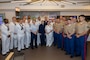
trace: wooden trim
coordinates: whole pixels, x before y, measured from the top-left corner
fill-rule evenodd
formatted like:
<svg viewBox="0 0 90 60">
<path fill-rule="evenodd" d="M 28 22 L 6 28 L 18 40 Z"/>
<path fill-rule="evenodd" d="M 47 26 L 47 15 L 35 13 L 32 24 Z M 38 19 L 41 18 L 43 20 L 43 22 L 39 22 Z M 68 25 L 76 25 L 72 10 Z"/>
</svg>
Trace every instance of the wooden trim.
<svg viewBox="0 0 90 60">
<path fill-rule="evenodd" d="M 87 43 L 90 43 L 90 41 L 87 41 Z"/>
<path fill-rule="evenodd" d="M 15 52 L 10 52 L 9 55 L 4 59 L 6 60 L 10 60 L 12 57 L 14 53 Z"/>
</svg>

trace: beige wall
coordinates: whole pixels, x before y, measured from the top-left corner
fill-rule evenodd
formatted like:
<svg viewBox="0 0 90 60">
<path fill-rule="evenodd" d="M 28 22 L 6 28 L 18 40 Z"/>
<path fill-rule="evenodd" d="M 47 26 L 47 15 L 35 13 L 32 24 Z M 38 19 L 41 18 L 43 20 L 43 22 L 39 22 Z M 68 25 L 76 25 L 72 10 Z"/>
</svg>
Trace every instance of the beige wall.
<svg viewBox="0 0 90 60">
<path fill-rule="evenodd" d="M 89 15 L 90 17 L 90 12 L 74 12 L 76 11 L 72 12 L 67 12 L 69 11 L 65 12 L 67 11 L 62 12 L 61 10 L 60 15 L 64 15 L 68 16 L 69 15 L 77 15 L 77 16 L 81 14 Z M 15 16 L 15 11 L 11 10 L 12 11 L 6 10 L 4 11 L 0 11 L 0 13 L 4 13 L 6 18 L 7 18 L 11 21 L 13 16 Z"/>
<path fill-rule="evenodd" d="M 9 21 L 11 21 L 13 16 L 15 16 L 15 11 L 0 11 L 0 13 L 5 14 L 5 18 L 9 19 Z"/>
<path fill-rule="evenodd" d="M 60 15 L 77 15 L 77 16 L 81 14 L 89 15 L 90 17 L 90 12 L 85 12 L 81 11 L 83 12 L 78 11 L 80 12 L 60 12 Z"/>
</svg>

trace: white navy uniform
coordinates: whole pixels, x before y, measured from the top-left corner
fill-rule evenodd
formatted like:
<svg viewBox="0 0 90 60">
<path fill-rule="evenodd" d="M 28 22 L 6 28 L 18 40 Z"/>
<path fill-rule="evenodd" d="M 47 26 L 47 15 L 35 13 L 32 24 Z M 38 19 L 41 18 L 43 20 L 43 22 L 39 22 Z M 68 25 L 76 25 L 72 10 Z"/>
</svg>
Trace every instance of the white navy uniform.
<svg viewBox="0 0 90 60">
<path fill-rule="evenodd" d="M 24 47 L 25 46 L 26 40 L 26 34 L 24 34 L 24 41 L 23 39 L 24 43 Z M 26 20 L 25 23 L 21 23 L 23 24 L 23 28 L 25 31 Z"/>
<path fill-rule="evenodd" d="M 46 25 L 45 29 L 46 33 L 46 46 L 50 46 L 49 47 L 52 45 L 53 41 L 53 30 L 52 32 L 53 28 L 52 25 Z"/>
<path fill-rule="evenodd" d="M 29 48 L 31 40 L 31 24 L 30 23 L 26 23 L 25 26 L 25 33 L 26 37 L 25 42 L 26 40 L 25 44 L 25 47 L 28 48 Z"/>
<path fill-rule="evenodd" d="M 18 42 L 18 51 L 21 51 L 19 50 L 24 49 L 24 42 L 25 30 L 23 24 L 18 24 L 17 26 L 17 30 Z"/>
<path fill-rule="evenodd" d="M 11 22 L 9 25 L 11 33 L 11 37 L 10 44 L 10 49 L 13 49 L 14 47 L 17 48 L 17 23 L 15 22 L 16 23 Z"/>
<path fill-rule="evenodd" d="M 9 53 L 10 42 L 10 38 L 7 36 L 10 35 L 9 26 L 8 27 L 3 23 L 1 26 L 1 33 L 2 45 L 2 53 L 3 55 L 7 53 L 8 51 Z"/>
</svg>

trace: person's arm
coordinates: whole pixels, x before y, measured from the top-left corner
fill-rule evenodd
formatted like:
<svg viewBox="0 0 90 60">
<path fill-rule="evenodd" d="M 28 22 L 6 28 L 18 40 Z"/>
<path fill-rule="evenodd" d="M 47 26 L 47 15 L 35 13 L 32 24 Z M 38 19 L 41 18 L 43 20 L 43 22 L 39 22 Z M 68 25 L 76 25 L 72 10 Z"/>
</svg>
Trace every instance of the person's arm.
<svg viewBox="0 0 90 60">
<path fill-rule="evenodd" d="M 8 36 L 8 32 L 5 30 L 3 24 L 1 27 L 1 34 Z"/>
<path fill-rule="evenodd" d="M 53 31 L 56 33 L 58 33 L 56 29 L 54 28 L 56 27 L 55 24 L 55 22 L 53 26 Z"/>
<path fill-rule="evenodd" d="M 68 38 L 71 39 L 70 32 L 69 34 L 68 29 L 66 29 L 66 33 Z M 69 28 L 68 26 L 67 28 Z"/>
<path fill-rule="evenodd" d="M 39 25 L 39 29 L 38 32 L 41 33 L 41 25 Z"/>
<path fill-rule="evenodd" d="M 74 27 L 72 31 L 69 35 L 71 36 L 75 33 L 75 29 Z"/>
</svg>

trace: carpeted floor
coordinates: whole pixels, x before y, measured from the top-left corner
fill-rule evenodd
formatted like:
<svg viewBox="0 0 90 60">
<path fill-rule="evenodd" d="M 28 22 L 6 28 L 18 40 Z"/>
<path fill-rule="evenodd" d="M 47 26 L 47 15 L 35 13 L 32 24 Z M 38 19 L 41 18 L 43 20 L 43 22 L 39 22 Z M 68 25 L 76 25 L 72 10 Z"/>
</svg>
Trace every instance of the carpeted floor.
<svg viewBox="0 0 90 60">
<path fill-rule="evenodd" d="M 48 47 L 42 46 L 44 47 L 39 46 L 36 50 L 36 48 L 32 50 L 33 49 L 28 48 L 30 49 L 22 50 L 21 53 L 22 51 L 25 55 L 25 60 L 81 60 L 81 57 L 78 57 L 70 58 L 70 55 L 65 55 L 65 51 L 60 50 L 62 49 L 57 49 L 57 48 L 53 46 L 52 47 Z M 90 60 L 90 50 L 89 46 L 90 48 L 90 43 L 88 43 L 88 49 L 87 56 L 87 60 Z M 0 55 L 0 60 L 4 60 L 6 56 L 4 56 Z M 15 53 L 17 53 L 16 49 L 15 48 Z"/>
</svg>

